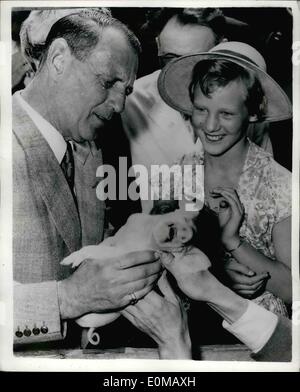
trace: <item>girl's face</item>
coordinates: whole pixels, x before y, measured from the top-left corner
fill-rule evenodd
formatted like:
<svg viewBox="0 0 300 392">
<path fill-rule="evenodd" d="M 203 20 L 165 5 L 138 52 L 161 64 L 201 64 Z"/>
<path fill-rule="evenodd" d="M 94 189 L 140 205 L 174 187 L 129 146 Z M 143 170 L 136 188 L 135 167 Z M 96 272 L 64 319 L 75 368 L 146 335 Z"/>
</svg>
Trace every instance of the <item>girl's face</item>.
<svg viewBox="0 0 300 392">
<path fill-rule="evenodd" d="M 252 119 L 245 104 L 247 93 L 246 88 L 242 82 L 238 80 L 234 80 L 223 87 L 219 87 L 208 97 L 203 94 L 199 85 L 196 85 L 194 91 L 194 97 L 192 117 L 192 122 L 195 132 L 200 139 L 207 154 L 214 156 L 219 156 L 224 154 L 232 148 L 237 143 L 242 139 L 246 137 L 246 131 L 249 123 Z"/>
</svg>

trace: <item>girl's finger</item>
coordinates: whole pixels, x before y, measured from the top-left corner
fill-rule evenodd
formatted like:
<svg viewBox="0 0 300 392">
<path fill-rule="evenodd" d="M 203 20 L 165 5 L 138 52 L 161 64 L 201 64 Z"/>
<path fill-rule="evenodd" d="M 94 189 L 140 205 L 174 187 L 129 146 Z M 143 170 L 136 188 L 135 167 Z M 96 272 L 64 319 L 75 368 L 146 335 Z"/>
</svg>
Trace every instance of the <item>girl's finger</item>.
<svg viewBox="0 0 300 392">
<path fill-rule="evenodd" d="M 224 190 L 222 193 L 223 197 L 225 197 L 227 201 L 231 200 L 233 202 L 240 214 L 241 216 L 243 213 L 243 207 L 236 193 L 237 192 Z"/>
<path fill-rule="evenodd" d="M 238 208 L 238 204 L 239 204 L 237 200 L 230 194 L 231 193 L 226 191 L 226 190 L 220 190 L 221 197 L 222 195 L 224 199 L 225 197 L 225 200 L 229 203 L 231 207 L 235 207 L 235 205 L 237 209 Z"/>
<path fill-rule="evenodd" d="M 247 297 L 251 297 L 255 295 L 256 291 L 257 290 L 238 290 L 236 291 L 240 296 Z"/>
<path fill-rule="evenodd" d="M 229 201 L 228 198 L 229 198 L 234 201 L 234 202 L 238 208 L 238 209 L 240 212 L 240 214 L 243 214 L 244 209 L 242 204 L 241 203 L 237 193 L 235 189 L 227 187 L 218 187 L 214 189 L 213 188 L 213 192 L 221 194 L 224 197 Z M 226 194 L 227 198 L 225 196 Z"/>
<path fill-rule="evenodd" d="M 241 290 L 252 290 L 256 291 L 257 290 L 264 285 L 265 281 L 266 280 L 263 280 L 251 285 L 243 284 L 235 284 L 231 287 L 236 291 Z"/>
<path fill-rule="evenodd" d="M 250 277 L 255 275 L 255 272 L 253 271 L 247 266 L 243 264 L 239 263 L 235 260 L 230 259 L 225 265 L 225 270 L 230 270 L 235 272 L 239 272 L 239 273 Z"/>
<path fill-rule="evenodd" d="M 268 276 L 266 275 L 255 275 L 251 277 L 247 276 L 244 275 L 233 271 L 227 270 L 227 273 L 231 279 L 234 283 L 235 284 L 240 284 L 247 285 L 248 287 L 259 282 L 261 282 L 266 279 L 268 279 Z"/>
</svg>

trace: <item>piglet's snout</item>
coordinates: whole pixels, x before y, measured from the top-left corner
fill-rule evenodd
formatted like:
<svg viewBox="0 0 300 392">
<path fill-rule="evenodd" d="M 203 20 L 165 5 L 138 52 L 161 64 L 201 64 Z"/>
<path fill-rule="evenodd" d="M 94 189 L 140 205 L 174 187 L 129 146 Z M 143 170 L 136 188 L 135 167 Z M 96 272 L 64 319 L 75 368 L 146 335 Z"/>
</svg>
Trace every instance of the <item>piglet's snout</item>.
<svg viewBox="0 0 300 392">
<path fill-rule="evenodd" d="M 186 224 L 177 223 L 176 226 L 175 230 L 177 231 L 177 239 L 184 244 L 188 243 L 192 239 L 193 235 L 193 231 L 191 227 Z"/>
</svg>

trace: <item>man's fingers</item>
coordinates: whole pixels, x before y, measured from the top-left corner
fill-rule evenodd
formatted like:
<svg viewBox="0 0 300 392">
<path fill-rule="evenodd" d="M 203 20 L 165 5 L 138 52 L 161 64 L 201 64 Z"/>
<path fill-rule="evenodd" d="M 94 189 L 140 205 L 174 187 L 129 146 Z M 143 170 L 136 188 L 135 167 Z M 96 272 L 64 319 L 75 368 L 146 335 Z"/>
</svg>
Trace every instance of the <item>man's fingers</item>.
<svg viewBox="0 0 300 392">
<path fill-rule="evenodd" d="M 128 306 L 120 312 L 123 316 L 131 322 L 134 326 L 139 326 L 137 325 L 139 313 L 138 310 L 135 309 L 135 306 Z"/>
<path fill-rule="evenodd" d="M 147 286 L 146 286 L 139 290 L 134 290 L 127 294 L 124 298 L 124 305 L 122 306 L 133 307 L 137 306 L 139 305 L 139 301 L 144 301 L 144 297 L 148 294 L 148 295 L 151 294 L 154 286 L 154 283 Z M 130 305 L 130 304 L 133 299 L 134 298 L 138 301 L 135 305 Z M 134 294 L 134 297 L 133 296 L 132 294 Z"/>
<path fill-rule="evenodd" d="M 137 251 L 128 253 L 121 258 L 118 263 L 119 270 L 120 269 L 125 269 L 129 268 L 143 264 L 152 263 L 159 260 L 160 254 L 152 250 L 146 250 L 144 251 Z"/>
<path fill-rule="evenodd" d="M 142 290 L 147 287 L 150 286 L 152 287 L 157 281 L 159 277 L 158 273 L 153 275 L 146 278 L 126 283 L 123 287 L 123 291 L 124 293 L 128 293 L 129 295 L 134 292 L 138 292 L 138 291 Z"/>
<path fill-rule="evenodd" d="M 153 275 L 157 275 L 161 271 L 162 267 L 160 262 L 157 261 L 152 263 L 135 266 L 129 269 L 122 270 L 114 272 L 119 275 L 119 280 L 121 283 L 134 282 L 143 279 L 145 279 Z"/>
<path fill-rule="evenodd" d="M 143 299 L 143 308 L 146 309 L 150 309 L 148 310 L 155 308 L 159 309 L 161 307 L 162 301 L 166 301 L 165 300 L 161 295 L 154 291 L 150 291 Z M 137 303 L 137 307 L 138 306 L 142 304 Z"/>
<path fill-rule="evenodd" d="M 171 287 L 167 278 L 166 271 L 164 271 L 162 275 L 158 281 L 158 286 L 162 294 L 171 302 L 175 304 L 177 304 L 178 303 L 177 298 L 174 292 Z"/>
<path fill-rule="evenodd" d="M 165 252 L 161 251 L 160 254 L 160 260 L 164 267 L 168 269 L 172 264 L 172 263 L 174 260 L 174 256 L 173 254 L 169 252 Z"/>
</svg>

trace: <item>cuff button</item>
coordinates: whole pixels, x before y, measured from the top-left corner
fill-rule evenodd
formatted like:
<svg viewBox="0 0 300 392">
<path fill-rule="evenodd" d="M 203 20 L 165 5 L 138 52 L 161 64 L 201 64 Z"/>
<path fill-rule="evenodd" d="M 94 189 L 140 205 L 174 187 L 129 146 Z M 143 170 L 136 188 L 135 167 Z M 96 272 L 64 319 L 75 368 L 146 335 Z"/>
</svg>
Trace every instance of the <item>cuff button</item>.
<svg viewBox="0 0 300 392">
<path fill-rule="evenodd" d="M 46 334 L 48 331 L 48 329 L 44 324 L 41 328 L 41 332 L 44 334 Z"/>
<path fill-rule="evenodd" d="M 23 331 L 24 335 L 24 336 L 28 337 L 32 334 L 31 333 L 30 329 L 27 328 Z"/>
<path fill-rule="evenodd" d="M 23 336 L 23 332 L 19 330 L 18 329 L 15 333 L 15 335 L 19 338 L 21 338 Z"/>
<path fill-rule="evenodd" d="M 33 331 L 33 335 L 39 335 L 40 333 L 40 329 L 36 327 L 34 329 L 33 327 L 32 333 Z"/>
</svg>

